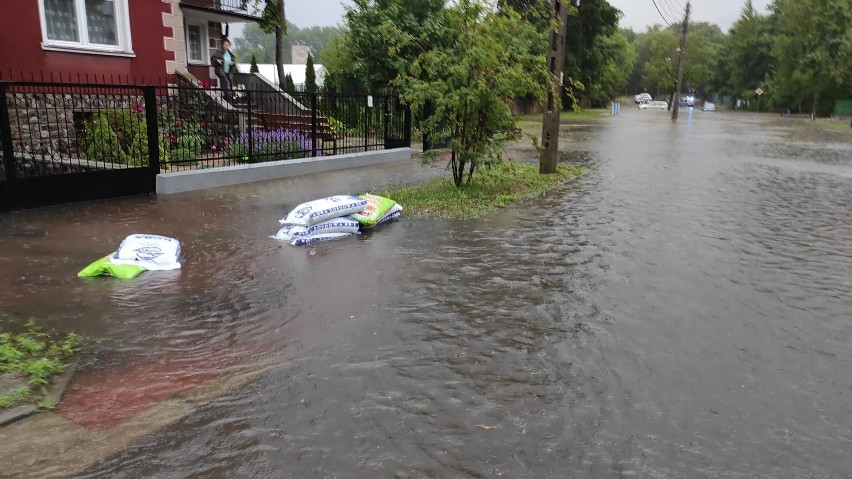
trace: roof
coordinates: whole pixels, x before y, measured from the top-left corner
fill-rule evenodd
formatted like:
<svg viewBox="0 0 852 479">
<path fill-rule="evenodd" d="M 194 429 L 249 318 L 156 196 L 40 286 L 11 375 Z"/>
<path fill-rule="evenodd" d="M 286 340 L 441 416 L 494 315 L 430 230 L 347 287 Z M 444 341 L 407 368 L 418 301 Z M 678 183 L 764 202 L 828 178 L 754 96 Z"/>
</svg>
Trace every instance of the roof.
<svg viewBox="0 0 852 479">
<path fill-rule="evenodd" d="M 285 75 L 288 74 L 292 77 L 294 84 L 301 85 L 305 84 L 306 74 L 306 65 L 302 64 L 283 64 Z M 278 78 L 276 64 L 258 64 L 259 73 L 273 83 L 278 84 Z M 316 76 L 316 81 L 318 85 L 322 85 L 326 70 L 323 65 L 314 64 L 314 68 Z M 239 72 L 249 72 L 251 67 L 250 63 L 238 63 Z"/>
</svg>

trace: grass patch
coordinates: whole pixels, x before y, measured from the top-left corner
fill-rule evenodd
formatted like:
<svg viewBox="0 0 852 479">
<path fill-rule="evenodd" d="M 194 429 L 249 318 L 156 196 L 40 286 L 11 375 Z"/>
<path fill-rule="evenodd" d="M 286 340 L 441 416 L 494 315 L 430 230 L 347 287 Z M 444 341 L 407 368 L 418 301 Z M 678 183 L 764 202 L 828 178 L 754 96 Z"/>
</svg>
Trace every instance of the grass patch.
<svg viewBox="0 0 852 479">
<path fill-rule="evenodd" d="M 538 174 L 538 165 L 506 161 L 476 171 L 471 185 L 458 188 L 454 185 L 451 178 L 437 178 L 418 185 L 385 190 L 376 194 L 391 198 L 405 207 L 406 214 L 419 215 L 429 215 L 445 219 L 470 219 L 479 217 L 524 199 L 536 196 L 582 174 L 585 169 L 574 166 L 560 165 L 556 174 L 544 175 Z"/>
<path fill-rule="evenodd" d="M 63 360 L 69 357 L 79 349 L 80 339 L 75 333 L 70 333 L 61 341 L 50 336 L 31 319 L 26 323 L 24 332 L 18 334 L 0 333 L 0 386 L 0 407 L 7 408 L 35 399 L 41 408 L 51 408 L 52 404 L 46 397 L 46 387 L 52 378 L 62 372 L 64 368 Z M 36 390 L 42 392 L 38 400 L 33 397 Z"/>
<path fill-rule="evenodd" d="M 818 126 L 837 131 L 852 132 L 852 127 L 850 127 L 850 123 L 845 121 L 843 122 L 835 120 L 827 119 L 816 119 L 813 123 Z"/>
</svg>

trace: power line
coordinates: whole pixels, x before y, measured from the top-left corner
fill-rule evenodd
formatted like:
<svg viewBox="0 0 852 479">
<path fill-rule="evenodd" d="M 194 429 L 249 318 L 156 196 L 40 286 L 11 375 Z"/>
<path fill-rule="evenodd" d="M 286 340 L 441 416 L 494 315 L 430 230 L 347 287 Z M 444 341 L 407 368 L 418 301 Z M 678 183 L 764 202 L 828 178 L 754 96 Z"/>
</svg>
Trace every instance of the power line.
<svg viewBox="0 0 852 479">
<path fill-rule="evenodd" d="M 680 10 L 680 12 L 685 13 L 685 8 L 679 2 L 672 0 L 665 0 L 667 4 L 671 5 L 673 4 L 675 8 L 677 9 L 673 8 L 675 11 Z M 677 14 L 676 17 L 682 16 L 681 15 L 681 14 Z"/>
<path fill-rule="evenodd" d="M 664 13 L 665 13 L 667 18 L 674 19 L 670 22 L 674 24 L 678 23 L 677 20 L 680 16 L 676 10 L 672 8 L 669 2 L 661 0 L 660 4 Z"/>
<path fill-rule="evenodd" d="M 652 0 L 652 2 L 663 20 L 670 28 L 672 25 L 663 14 L 658 5 L 657 4 L 656 0 Z"/>
</svg>

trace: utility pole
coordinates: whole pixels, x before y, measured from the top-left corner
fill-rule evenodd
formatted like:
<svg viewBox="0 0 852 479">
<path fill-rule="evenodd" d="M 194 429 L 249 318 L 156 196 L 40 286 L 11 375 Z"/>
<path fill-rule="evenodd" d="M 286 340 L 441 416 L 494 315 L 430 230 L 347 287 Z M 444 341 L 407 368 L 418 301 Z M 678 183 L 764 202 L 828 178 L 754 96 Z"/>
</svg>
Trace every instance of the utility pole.
<svg viewBox="0 0 852 479">
<path fill-rule="evenodd" d="M 681 84 L 683 76 L 684 62 L 684 57 L 687 39 L 688 25 L 691 6 L 690 2 L 687 2 L 685 12 L 680 43 L 678 66 L 678 71 L 677 82 L 675 86 L 675 91 L 672 108 L 672 120 L 677 120 L 678 117 L 679 105 L 673 105 L 676 100 L 679 104 L 680 96 Z"/>
<path fill-rule="evenodd" d="M 551 15 L 551 19 L 558 21 L 558 30 L 551 32 L 550 43 L 548 50 L 548 65 L 551 79 L 547 87 L 547 104 L 543 117 L 542 140 L 542 148 L 540 162 L 540 174 L 556 173 L 557 168 L 558 143 L 561 105 L 560 97 L 563 85 L 563 74 L 565 50 L 565 38 L 567 29 L 568 5 L 563 3 L 564 0 L 553 0 Z"/>
</svg>

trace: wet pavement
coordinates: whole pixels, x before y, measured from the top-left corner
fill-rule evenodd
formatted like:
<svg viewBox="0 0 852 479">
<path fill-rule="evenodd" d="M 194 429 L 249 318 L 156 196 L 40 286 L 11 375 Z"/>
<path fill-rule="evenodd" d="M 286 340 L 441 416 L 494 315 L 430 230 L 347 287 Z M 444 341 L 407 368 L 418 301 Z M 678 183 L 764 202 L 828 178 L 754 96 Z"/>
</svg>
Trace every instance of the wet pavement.
<svg viewBox="0 0 852 479">
<path fill-rule="evenodd" d="M 44 427 L 16 425 L 20 438 L 46 431 L 88 434 L 92 457 L 80 469 L 62 469 L 49 461 L 29 461 L 27 471 L 35 476 L 118 477 L 578 477 L 846 478 L 852 466 L 852 347 L 852 136 L 788 119 L 724 112 L 683 114 L 675 125 L 664 112 L 623 110 L 621 117 L 566 127 L 562 145 L 568 159 L 589 167 L 586 176 L 545 196 L 479 221 L 453 222 L 407 217 L 369 235 L 298 249 L 268 238 L 290 206 L 310 198 L 414 180 L 439 173 L 413 164 L 332 173 L 160 198 L 135 198 L 0 215 L 0 324 L 6 326 L 33 315 L 50 327 L 99 339 L 67 392 L 65 401 Z M 134 280 L 80 280 L 73 275 L 89 262 L 113 250 L 124 235 L 147 231 L 177 237 L 184 243 L 184 267 L 180 272 L 148 273 Z M 194 400 L 202 387 L 226 375 L 237 379 L 203 401 Z M 158 428 L 150 428 L 157 407 L 174 401 Z M 105 450 L 95 445 L 117 437 L 134 437 Z M 249 374 L 246 364 L 264 364 L 263 374 Z M 37 447 L 16 454 L 40 454 Z"/>
</svg>

